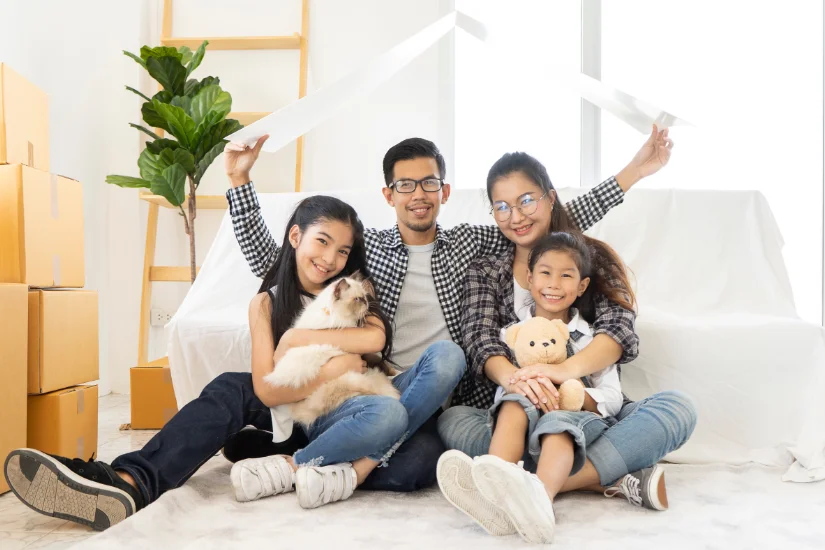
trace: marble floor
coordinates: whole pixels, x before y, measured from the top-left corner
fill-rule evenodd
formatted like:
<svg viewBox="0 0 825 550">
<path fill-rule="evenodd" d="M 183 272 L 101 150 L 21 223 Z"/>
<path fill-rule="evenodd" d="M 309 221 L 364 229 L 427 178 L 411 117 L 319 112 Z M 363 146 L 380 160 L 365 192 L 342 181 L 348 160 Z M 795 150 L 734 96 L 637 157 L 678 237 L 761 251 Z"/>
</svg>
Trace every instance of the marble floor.
<svg viewBox="0 0 825 550">
<path fill-rule="evenodd" d="M 37 549 L 57 549 L 68 548 L 79 543 L 96 534 L 92 529 L 65 520 L 55 519 L 36 513 L 17 500 L 13 493 L 9 492 L 0 496 L 0 550 Z M 110 461 L 120 454 L 142 447 L 156 432 L 147 430 L 135 431 L 118 431 L 121 425 L 130 421 L 129 395 L 110 394 L 99 399 L 98 455 L 100 460 Z"/>
</svg>

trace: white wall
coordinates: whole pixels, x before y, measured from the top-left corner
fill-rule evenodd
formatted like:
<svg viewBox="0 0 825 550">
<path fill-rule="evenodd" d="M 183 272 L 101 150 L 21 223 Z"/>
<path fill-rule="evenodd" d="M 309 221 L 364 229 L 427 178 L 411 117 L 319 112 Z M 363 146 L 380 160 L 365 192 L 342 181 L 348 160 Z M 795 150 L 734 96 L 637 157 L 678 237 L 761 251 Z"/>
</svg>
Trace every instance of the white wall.
<svg viewBox="0 0 825 550">
<path fill-rule="evenodd" d="M 319 126 L 305 137 L 303 191 L 349 188 L 378 189 L 384 184 L 380 165 L 387 148 L 411 135 L 429 138 L 442 145 L 451 168 L 453 116 L 441 101 L 453 83 L 448 61 L 451 42 L 448 37 L 365 99 Z M 412 3 L 401 0 L 311 0 L 308 93 L 330 84 L 438 18 L 452 3 L 444 0 L 429 0 Z M 289 51 L 210 51 L 194 76 L 219 75 L 223 88 L 232 93 L 234 111 L 274 111 L 298 98 L 298 52 Z M 300 0 L 236 0 L 230 4 L 219 0 L 174 0 L 173 36 L 288 35 L 300 31 Z M 295 148 L 293 144 L 276 153 L 262 155 L 252 175 L 259 192 L 291 191 L 294 184 Z M 179 265 L 189 257 L 181 223 L 170 211 L 161 212 L 157 264 Z M 198 263 L 202 261 L 224 212 L 203 210 L 197 217 Z M 153 305 L 173 313 L 185 295 L 187 284 L 163 283 L 155 285 Z M 199 193 L 223 194 L 227 188 L 220 156 L 204 178 Z M 165 338 L 163 329 L 151 329 L 150 358 L 165 355 Z M 160 14 L 158 10 L 149 35 L 159 37 Z M 114 384 L 118 392 L 123 385 L 117 382 L 123 370 L 115 365 Z"/>
<path fill-rule="evenodd" d="M 24 1 L 0 0 L 3 25 L 0 34 L 0 59 L 46 92 L 50 101 L 51 171 L 82 181 L 84 195 L 86 288 L 99 291 L 101 394 L 108 393 L 114 382 L 108 366 L 122 354 L 120 348 L 135 349 L 127 334 L 136 331 L 137 323 L 131 305 L 139 288 L 139 262 L 133 252 L 138 245 L 137 229 L 139 221 L 136 199 L 106 185 L 104 181 L 107 173 L 120 171 L 134 162 L 139 143 L 137 134 L 126 125 L 135 118 L 139 103 L 136 97 L 123 91 L 123 85 L 137 86 L 139 73 L 134 62 L 126 63 L 120 51 L 140 47 L 142 29 L 146 26 L 145 2 L 116 3 L 104 0 L 86 0 L 82 2 Z M 113 279 L 109 266 L 119 261 L 121 269 Z"/>
<path fill-rule="evenodd" d="M 4 29 L 0 36 L 0 59 L 50 94 L 52 170 L 83 181 L 87 287 L 100 292 L 101 391 L 129 392 L 128 369 L 136 364 L 139 309 L 147 206 L 137 199 L 137 192 L 105 185 L 107 173 L 137 175 L 136 160 L 143 144 L 139 134 L 127 125 L 140 120 L 140 99 L 122 88 L 127 84 L 151 96 L 157 86 L 138 65 L 121 54 L 121 49 L 137 52 L 142 44 L 159 44 L 162 0 L 57 2 L 45 0 L 0 0 Z M 449 88 L 451 77 L 443 78 L 447 42 L 432 49 L 368 98 L 315 129 L 306 136 L 303 189 L 314 191 L 344 187 L 381 188 L 381 160 L 388 146 L 416 134 L 442 143 L 452 165 L 452 113 L 446 113 L 439 99 L 442 82 Z M 436 19 L 452 3 L 446 0 L 426 0 L 413 3 L 402 0 L 311 0 L 309 92 L 334 81 Z M 234 111 L 272 111 L 296 99 L 298 90 L 298 52 L 255 51 L 251 52 L 210 52 L 194 76 L 217 75 L 234 99 Z M 215 0 L 174 0 L 174 36 L 255 35 L 284 35 L 300 31 L 300 0 L 235 0 L 231 3 Z M 290 191 L 294 181 L 295 145 L 261 159 L 253 175 L 260 192 Z M 186 265 L 189 245 L 176 212 L 161 209 L 156 265 Z M 197 218 L 198 262 L 202 261 L 224 212 L 202 210 Z M 155 283 L 153 305 L 174 313 L 189 287 L 182 283 Z M 224 194 L 226 187 L 220 156 L 204 179 L 200 193 Z M 164 330 L 151 329 L 150 358 L 166 355 Z"/>
</svg>

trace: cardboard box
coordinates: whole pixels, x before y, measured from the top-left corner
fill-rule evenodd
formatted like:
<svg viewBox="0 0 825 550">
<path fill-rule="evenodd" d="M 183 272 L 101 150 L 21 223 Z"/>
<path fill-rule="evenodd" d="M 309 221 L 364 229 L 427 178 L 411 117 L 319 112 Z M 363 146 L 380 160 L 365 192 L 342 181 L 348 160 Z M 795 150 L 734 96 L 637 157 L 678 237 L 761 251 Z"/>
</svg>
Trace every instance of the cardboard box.
<svg viewBox="0 0 825 550">
<path fill-rule="evenodd" d="M 98 296 L 96 291 L 74 290 L 31 290 L 28 297 L 28 394 L 39 394 L 97 380 L 99 376 L 98 320 Z"/>
<path fill-rule="evenodd" d="M 131 429 L 161 429 L 178 410 L 171 378 L 171 373 L 168 363 L 168 357 L 144 365 L 130 368 L 131 402 Z"/>
<path fill-rule="evenodd" d="M 27 299 L 28 287 L 23 285 L 0 284 L 0 464 L 4 464 L 10 451 L 26 446 L 26 421 L 27 415 L 26 392 L 27 320 L 28 314 Z M 4 476 L 0 475 L 0 495 L 9 490 Z"/>
<path fill-rule="evenodd" d="M 27 446 L 51 454 L 72 458 L 80 458 L 87 460 L 97 455 L 98 417 L 98 385 L 72 387 L 41 395 L 28 397 L 28 413 Z"/>
<path fill-rule="evenodd" d="M 23 283 L 36 287 L 66 287 L 81 288 L 84 284 L 84 251 L 82 186 L 80 182 L 34 169 L 20 164 L 0 165 L 0 282 Z"/>
<path fill-rule="evenodd" d="M 13 164 L 20 163 L 48 172 L 50 168 L 49 159 L 49 128 L 48 95 L 11 69 L 8 65 L 0 63 L 0 164 Z"/>
</svg>

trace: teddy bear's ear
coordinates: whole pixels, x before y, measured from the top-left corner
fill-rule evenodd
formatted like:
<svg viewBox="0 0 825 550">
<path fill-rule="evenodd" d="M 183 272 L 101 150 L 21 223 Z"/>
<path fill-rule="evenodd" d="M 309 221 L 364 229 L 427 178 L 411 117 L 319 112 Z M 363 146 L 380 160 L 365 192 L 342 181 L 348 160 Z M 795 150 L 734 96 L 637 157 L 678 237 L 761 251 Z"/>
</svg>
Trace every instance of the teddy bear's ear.
<svg viewBox="0 0 825 550">
<path fill-rule="evenodd" d="M 508 346 L 513 349 L 515 348 L 517 336 L 521 327 L 520 325 L 514 325 L 506 329 L 505 334 L 505 340 Z"/>
<path fill-rule="evenodd" d="M 569 329 L 566 323 L 558 319 L 554 319 L 552 322 L 560 331 L 563 335 L 565 339 L 569 339 L 570 334 L 569 333 Z"/>
</svg>

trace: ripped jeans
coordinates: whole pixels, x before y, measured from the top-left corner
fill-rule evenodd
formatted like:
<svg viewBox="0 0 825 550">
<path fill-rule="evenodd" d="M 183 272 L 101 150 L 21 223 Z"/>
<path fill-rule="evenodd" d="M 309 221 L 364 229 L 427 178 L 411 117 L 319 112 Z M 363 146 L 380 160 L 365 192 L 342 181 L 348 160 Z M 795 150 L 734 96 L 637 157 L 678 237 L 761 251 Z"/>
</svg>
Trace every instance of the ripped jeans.
<svg viewBox="0 0 825 550">
<path fill-rule="evenodd" d="M 393 384 L 401 394 L 401 401 L 382 396 L 360 396 L 349 399 L 333 412 L 319 418 L 305 429 L 309 443 L 305 448 L 296 452 L 293 457 L 296 464 L 320 466 L 344 462 L 350 462 L 362 457 L 367 457 L 385 466 L 394 452 L 432 416 L 447 399 L 462 377 L 466 367 L 464 354 L 460 347 L 451 341 L 438 341 L 428 347 L 412 368 L 393 378 Z"/>
</svg>

